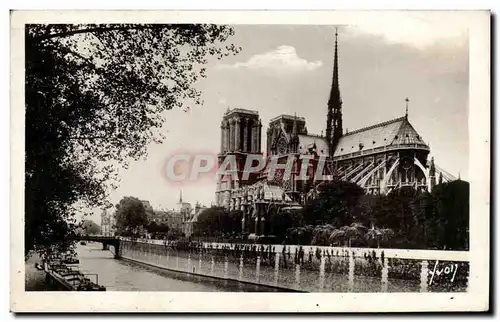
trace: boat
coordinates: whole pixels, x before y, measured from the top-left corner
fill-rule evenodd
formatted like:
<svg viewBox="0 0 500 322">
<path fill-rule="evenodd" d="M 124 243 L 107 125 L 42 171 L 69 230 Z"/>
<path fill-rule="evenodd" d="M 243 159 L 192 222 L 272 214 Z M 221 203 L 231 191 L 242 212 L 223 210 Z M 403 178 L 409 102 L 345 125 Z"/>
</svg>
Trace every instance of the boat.
<svg viewBox="0 0 500 322">
<path fill-rule="evenodd" d="M 67 265 L 76 265 L 80 263 L 80 262 L 77 256 L 73 254 L 66 254 L 62 259 L 62 263 L 66 264 Z"/>
<path fill-rule="evenodd" d="M 85 246 L 86 244 L 86 242 L 85 241 L 81 241 L 80 244 L 81 245 Z"/>
<path fill-rule="evenodd" d="M 77 291 L 106 291 L 106 287 L 93 282 L 80 271 L 79 270 L 67 265 L 58 263 L 51 263 L 45 266 L 45 271 L 61 284 L 70 290 Z"/>
<path fill-rule="evenodd" d="M 47 274 L 47 278 L 51 278 L 61 284 L 65 289 L 75 291 L 106 291 L 106 287 L 100 285 L 96 282 L 91 281 L 86 275 L 79 270 L 79 260 L 76 253 L 73 251 L 69 251 L 65 253 L 53 253 L 43 260 L 42 264 L 35 264 L 35 267 L 39 270 L 44 270 Z"/>
</svg>

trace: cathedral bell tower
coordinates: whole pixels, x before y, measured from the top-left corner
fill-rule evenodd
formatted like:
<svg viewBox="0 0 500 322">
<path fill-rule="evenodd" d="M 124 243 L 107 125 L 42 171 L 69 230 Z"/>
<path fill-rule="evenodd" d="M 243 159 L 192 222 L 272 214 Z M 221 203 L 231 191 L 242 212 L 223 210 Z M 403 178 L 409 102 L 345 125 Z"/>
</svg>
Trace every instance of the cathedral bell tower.
<svg viewBox="0 0 500 322">
<path fill-rule="evenodd" d="M 255 179 L 256 175 L 251 175 L 247 181 L 241 180 L 246 160 L 248 155 L 262 155 L 261 148 L 261 134 L 262 124 L 258 112 L 244 109 L 228 109 L 224 115 L 221 122 L 221 131 L 220 152 L 218 156 L 219 168 L 227 156 L 235 157 L 237 169 L 238 174 L 236 180 L 231 180 L 227 178 L 219 178 L 216 190 L 216 205 L 229 208 L 231 200 L 231 191 L 252 183 Z"/>
</svg>

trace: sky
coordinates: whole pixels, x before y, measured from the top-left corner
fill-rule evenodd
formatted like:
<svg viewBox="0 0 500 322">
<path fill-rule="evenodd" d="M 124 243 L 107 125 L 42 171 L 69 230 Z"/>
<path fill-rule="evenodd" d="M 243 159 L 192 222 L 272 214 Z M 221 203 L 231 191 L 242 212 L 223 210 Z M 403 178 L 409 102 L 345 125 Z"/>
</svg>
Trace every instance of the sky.
<svg viewBox="0 0 500 322">
<path fill-rule="evenodd" d="M 194 85 L 202 92 L 203 106 L 189 106 L 189 111 L 177 110 L 168 111 L 163 129 L 167 139 L 161 145 L 155 144 L 148 147 L 148 158 L 131 164 L 129 169 L 120 171 L 121 185 L 109 196 L 115 205 L 123 196 L 133 196 L 150 202 L 154 208 L 174 208 L 182 188 L 183 201 L 210 206 L 215 194 L 215 181 L 190 182 L 180 185 L 167 181 L 163 172 L 166 160 L 177 151 L 218 153 L 220 148 L 220 122 L 227 108 L 242 108 L 258 111 L 263 125 L 262 148 L 265 152 L 265 133 L 270 119 L 281 114 L 290 114 L 305 117 L 308 132 L 319 134 L 325 130 L 327 105 L 332 76 L 334 50 L 335 26 L 319 25 L 235 25 L 235 34 L 229 41 L 241 47 L 241 53 L 219 61 L 211 60 L 207 66 L 207 77 Z M 431 149 L 431 153 L 438 165 L 453 174 L 467 180 L 469 155 L 468 122 L 468 90 L 469 86 L 468 57 L 468 33 L 460 25 L 460 21 L 451 16 L 445 19 L 431 19 L 424 15 L 415 15 L 408 19 L 390 18 L 376 24 L 365 23 L 338 27 L 340 89 L 343 102 L 343 127 L 352 130 L 403 116 L 405 112 L 405 97 L 409 98 L 409 120 Z"/>
</svg>

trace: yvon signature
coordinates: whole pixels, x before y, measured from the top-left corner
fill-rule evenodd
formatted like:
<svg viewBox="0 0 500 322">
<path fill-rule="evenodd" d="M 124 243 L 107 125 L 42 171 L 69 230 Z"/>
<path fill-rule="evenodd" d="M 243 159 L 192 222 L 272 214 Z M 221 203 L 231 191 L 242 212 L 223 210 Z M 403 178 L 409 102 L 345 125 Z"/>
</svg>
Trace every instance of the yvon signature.
<svg viewBox="0 0 500 322">
<path fill-rule="evenodd" d="M 431 274 L 431 278 L 429 284 L 430 285 L 432 285 L 435 276 L 439 277 L 441 274 L 451 277 L 450 282 L 454 282 L 455 278 L 458 268 L 458 264 L 448 264 L 443 267 L 442 266 L 438 270 L 439 260 L 436 260 L 434 267 L 432 271 L 429 271 L 430 276 Z"/>
</svg>

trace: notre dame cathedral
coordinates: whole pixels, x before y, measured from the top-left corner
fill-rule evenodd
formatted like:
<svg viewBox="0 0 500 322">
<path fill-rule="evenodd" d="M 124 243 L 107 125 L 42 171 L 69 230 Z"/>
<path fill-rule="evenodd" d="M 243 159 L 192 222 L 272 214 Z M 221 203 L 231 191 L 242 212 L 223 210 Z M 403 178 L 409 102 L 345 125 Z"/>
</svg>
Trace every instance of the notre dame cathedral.
<svg viewBox="0 0 500 322">
<path fill-rule="evenodd" d="M 221 177 L 217 183 L 216 194 L 216 205 L 232 210 L 243 210 L 242 230 L 253 236 L 268 235 L 268 214 L 283 208 L 300 208 L 308 198 L 313 198 L 317 192 L 317 187 L 325 181 L 314 181 L 314 174 L 321 158 L 327 160 L 323 173 L 331 178 L 353 182 L 364 188 L 369 194 L 386 194 L 394 189 L 406 186 L 419 190 L 430 191 L 437 182 L 455 180 L 453 176 L 436 166 L 433 159 L 428 160 L 430 149 L 409 121 L 407 111 L 404 116 L 349 132 L 342 130 L 342 102 L 339 85 L 338 62 L 338 42 L 335 40 L 333 78 L 327 107 L 325 136 L 308 133 L 305 118 L 296 116 L 280 115 L 270 120 L 266 136 L 266 152 L 262 151 L 262 124 L 257 111 L 238 109 L 229 110 L 224 114 L 221 125 L 221 145 L 219 157 L 219 166 L 228 155 L 235 156 L 238 176 L 229 179 Z M 297 160 L 292 169 L 291 177 L 284 181 L 278 170 L 273 178 L 268 178 L 268 167 L 257 173 L 253 173 L 244 181 L 242 176 L 245 160 L 250 155 L 259 155 L 268 160 L 272 158 L 285 159 L 291 156 Z M 313 179 L 303 180 L 295 180 L 300 170 L 300 158 L 303 154 L 308 156 L 310 167 L 307 175 Z"/>
</svg>

